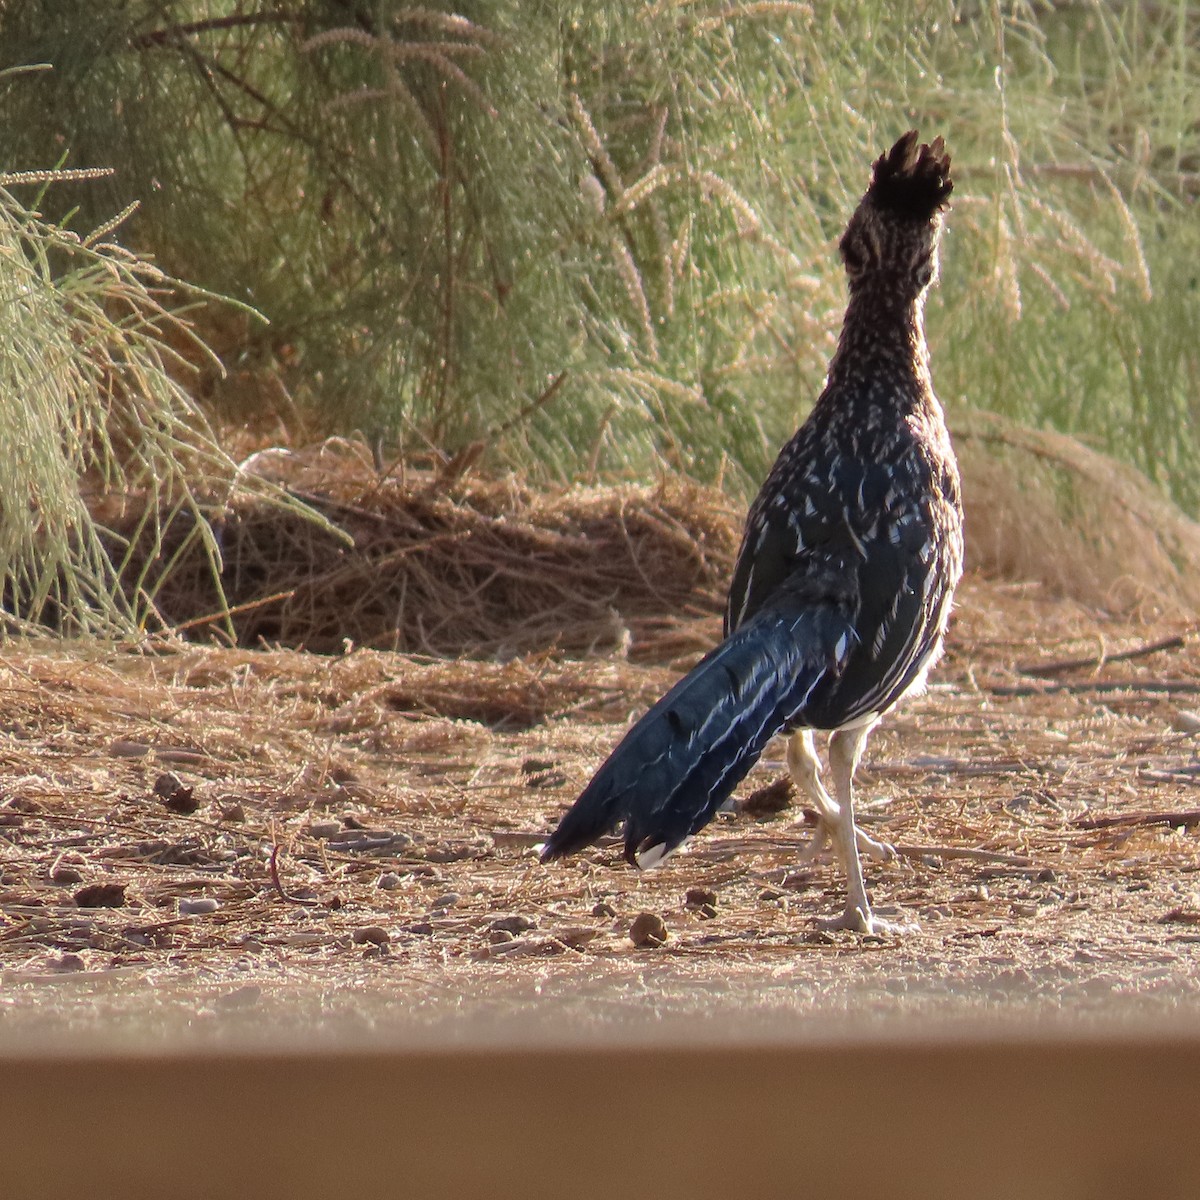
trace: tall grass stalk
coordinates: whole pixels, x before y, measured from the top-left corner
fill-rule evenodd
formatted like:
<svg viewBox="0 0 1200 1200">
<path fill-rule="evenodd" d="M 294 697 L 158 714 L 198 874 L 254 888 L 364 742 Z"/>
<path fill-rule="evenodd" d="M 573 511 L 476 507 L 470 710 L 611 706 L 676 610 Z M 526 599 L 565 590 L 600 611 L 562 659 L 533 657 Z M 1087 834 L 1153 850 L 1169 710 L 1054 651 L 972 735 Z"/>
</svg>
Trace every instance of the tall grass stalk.
<svg viewBox="0 0 1200 1200">
<path fill-rule="evenodd" d="M 217 445 L 206 422 L 180 380 L 195 374 L 185 358 L 206 353 L 183 319 L 162 307 L 161 296 L 177 294 L 178 283 L 109 239 L 121 218 L 112 219 L 84 237 L 37 215 L 47 188 L 94 178 L 96 171 L 0 174 L 0 497 L 0 583 L 6 632 L 45 628 L 68 634 L 134 635 L 159 624 L 154 596 L 172 563 L 161 558 L 163 527 L 179 518 L 187 531 L 179 548 L 200 541 L 219 587 L 220 560 L 208 515 L 221 507 L 237 477 L 236 466 Z M 104 525 L 124 518 L 127 503 L 142 517 L 140 568 Z M 248 479 L 245 486 L 263 490 L 265 485 Z"/>
</svg>

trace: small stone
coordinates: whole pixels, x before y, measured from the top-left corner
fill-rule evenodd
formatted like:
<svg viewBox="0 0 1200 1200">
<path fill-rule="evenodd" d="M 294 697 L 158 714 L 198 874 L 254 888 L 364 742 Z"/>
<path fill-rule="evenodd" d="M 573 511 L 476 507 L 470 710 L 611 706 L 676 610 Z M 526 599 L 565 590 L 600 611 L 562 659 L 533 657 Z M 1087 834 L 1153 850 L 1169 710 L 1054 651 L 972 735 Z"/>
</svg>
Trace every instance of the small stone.
<svg viewBox="0 0 1200 1200">
<path fill-rule="evenodd" d="M 1055 871 L 1051 868 L 1045 868 L 1038 872 L 1036 879 L 1039 882 L 1054 882 L 1058 879 Z"/>
<path fill-rule="evenodd" d="M 239 801 L 234 803 L 221 806 L 221 819 L 233 823 L 244 823 L 246 819 L 246 813 L 243 806 Z"/>
<path fill-rule="evenodd" d="M 685 906 L 690 908 L 711 907 L 715 909 L 718 897 L 715 891 L 700 887 L 694 887 L 687 890 L 685 894 Z"/>
<path fill-rule="evenodd" d="M 966 898 L 975 901 L 987 901 L 990 897 L 990 893 L 987 884 L 977 883 L 967 887 Z"/>
<path fill-rule="evenodd" d="M 758 895 L 759 901 L 769 903 L 777 902 L 785 897 L 783 892 L 773 888 L 764 888 Z"/>
<path fill-rule="evenodd" d="M 392 871 L 382 873 L 377 882 L 377 887 L 384 890 L 394 890 L 400 887 L 402 882 L 401 876 L 397 873 Z"/>
<path fill-rule="evenodd" d="M 153 793 L 163 799 L 167 799 L 186 786 L 180 777 L 173 772 L 164 772 L 157 777 L 153 785 Z"/>
<path fill-rule="evenodd" d="M 594 917 L 611 919 L 617 917 L 617 910 L 608 902 L 603 900 L 596 903 L 592 909 L 591 912 Z"/>
<path fill-rule="evenodd" d="M 60 885 L 80 884 L 85 876 L 73 866 L 59 865 L 50 876 L 50 882 Z"/>
<path fill-rule="evenodd" d="M 371 925 L 355 929 L 352 934 L 352 940 L 356 945 L 369 944 L 377 946 L 386 946 L 390 941 L 390 935 L 383 927 L 376 925 Z"/>
<path fill-rule="evenodd" d="M 566 927 L 553 931 L 553 937 L 563 945 L 576 950 L 581 949 L 597 937 L 599 931 L 593 928 L 583 927 Z"/>
<path fill-rule="evenodd" d="M 1200 733 L 1200 714 L 1190 711 L 1181 709 L 1176 712 L 1171 721 L 1171 727 L 1176 731 L 1189 734 Z"/>
<path fill-rule="evenodd" d="M 643 912 L 637 916 L 630 927 L 629 936 L 633 944 L 638 947 L 660 946 L 665 943 L 669 936 L 665 923 L 659 915 L 647 912 Z"/>
<path fill-rule="evenodd" d="M 74 893 L 74 900 L 79 907 L 89 908 L 108 907 L 124 907 L 126 885 L 121 883 L 101 883 L 87 886 Z"/>
<path fill-rule="evenodd" d="M 86 961 L 80 954 L 67 952 L 57 958 L 51 960 L 46 964 L 49 970 L 57 972 L 70 973 L 82 971 L 88 967 Z"/>
<path fill-rule="evenodd" d="M 227 1010 L 249 1007 L 258 1003 L 262 995 L 262 987 L 252 984 L 248 984 L 234 989 L 217 997 L 215 1001 L 217 1007 Z"/>
<path fill-rule="evenodd" d="M 197 897 L 191 898 L 181 897 L 178 901 L 178 911 L 181 916 L 196 915 L 205 915 L 213 913 L 220 909 L 221 905 L 216 899 L 209 897 Z"/>
<path fill-rule="evenodd" d="M 460 901 L 461 897 L 458 893 L 448 892 L 434 899 L 432 903 L 431 907 L 441 909 L 447 909 L 455 906 Z"/>
<path fill-rule="evenodd" d="M 342 825 L 337 820 L 313 823 L 309 828 L 309 834 L 316 839 L 326 840 L 334 837 L 342 832 Z"/>
<path fill-rule="evenodd" d="M 489 926 L 489 930 L 502 930 L 516 935 L 536 928 L 536 921 L 526 916 L 519 914 L 514 914 L 493 920 Z"/>
<path fill-rule="evenodd" d="M 506 929 L 494 929 L 489 930 L 488 937 L 488 941 L 490 945 L 498 945 L 515 940 L 515 935 L 510 931 Z"/>
</svg>

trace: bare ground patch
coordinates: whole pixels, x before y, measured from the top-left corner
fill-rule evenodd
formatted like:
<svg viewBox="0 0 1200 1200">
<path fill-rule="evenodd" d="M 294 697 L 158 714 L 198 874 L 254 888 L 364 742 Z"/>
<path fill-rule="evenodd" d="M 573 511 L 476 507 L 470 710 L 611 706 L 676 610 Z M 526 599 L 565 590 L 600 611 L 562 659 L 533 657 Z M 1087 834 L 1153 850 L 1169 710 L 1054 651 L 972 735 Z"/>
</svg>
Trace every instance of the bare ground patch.
<svg viewBox="0 0 1200 1200">
<path fill-rule="evenodd" d="M 677 666 L 533 655 L 500 662 L 434 660 L 361 649 L 335 658 L 293 652 L 183 647 L 152 655 L 51 644 L 10 646 L 0 666 L 5 711 L 0 729 L 0 996 L 11 1032 L 58 1028 L 66 1017 L 132 1028 L 229 1021 L 423 1027 L 473 1014 L 530 1020 L 542 1001 L 581 1025 L 735 1011 L 747 1030 L 797 1014 L 1091 1010 L 1123 1001 L 1164 1011 L 1200 1009 L 1200 650 L 1182 623 L 1106 619 L 1029 587 L 970 580 L 963 590 L 950 648 L 931 689 L 877 731 L 859 780 L 863 823 L 901 849 L 900 861 L 867 869 L 880 910 L 916 919 L 919 930 L 885 941 L 817 932 L 813 919 L 840 906 L 842 882 L 828 861 L 797 871 L 794 853 L 806 834 L 802 811 L 724 814 L 661 870 L 638 876 L 608 847 L 547 868 L 534 849 L 634 714 L 674 679 Z M 739 792 L 742 801 L 782 775 L 781 754 L 773 747 Z M 629 930 L 643 911 L 662 918 L 666 942 L 635 946 Z M 1177 634 L 1185 640 L 1151 654 L 1140 649 Z M 708 617 L 692 631 L 697 642 L 717 633 Z"/>
</svg>

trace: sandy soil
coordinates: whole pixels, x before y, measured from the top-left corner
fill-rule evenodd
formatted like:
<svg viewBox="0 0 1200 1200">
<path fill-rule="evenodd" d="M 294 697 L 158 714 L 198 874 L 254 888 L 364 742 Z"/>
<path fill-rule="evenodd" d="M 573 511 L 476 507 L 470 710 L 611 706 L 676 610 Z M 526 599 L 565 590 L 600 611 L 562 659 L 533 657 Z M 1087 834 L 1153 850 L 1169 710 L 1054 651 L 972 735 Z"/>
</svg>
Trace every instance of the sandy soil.
<svg viewBox="0 0 1200 1200">
<path fill-rule="evenodd" d="M 921 1019 L 1200 1016 L 1200 652 L 1195 639 L 1123 661 L 1099 660 L 1190 631 L 1177 621 L 1112 621 L 1026 587 L 971 580 L 963 589 L 951 646 L 930 691 L 877 731 L 859 778 L 862 823 L 898 847 L 898 862 L 868 867 L 868 883 L 879 911 L 918 924 L 900 938 L 821 933 L 813 920 L 839 909 L 843 884 L 828 859 L 797 871 L 794 855 L 807 834 L 802 810 L 725 813 L 664 868 L 639 876 L 608 846 L 551 868 L 537 863 L 536 846 L 633 715 L 676 676 L 679 666 L 538 657 L 499 663 L 448 663 L 360 650 L 333 659 L 295 652 L 181 648 L 150 654 L 52 644 L 9 646 L 0 663 L 0 1045 L 101 1035 L 138 1046 L 182 1039 L 511 1038 L 554 1028 L 588 1036 L 658 1037 L 665 1028 L 747 1037 L 802 1025 L 812 1033 L 852 1015 L 863 1025 Z M 782 775 L 781 747 L 774 746 L 738 793 L 742 801 Z M 636 947 L 629 932 L 642 912 L 662 918 L 666 942 Z M 1027 668 L 1074 659 L 1094 661 L 1036 676 Z"/>
</svg>

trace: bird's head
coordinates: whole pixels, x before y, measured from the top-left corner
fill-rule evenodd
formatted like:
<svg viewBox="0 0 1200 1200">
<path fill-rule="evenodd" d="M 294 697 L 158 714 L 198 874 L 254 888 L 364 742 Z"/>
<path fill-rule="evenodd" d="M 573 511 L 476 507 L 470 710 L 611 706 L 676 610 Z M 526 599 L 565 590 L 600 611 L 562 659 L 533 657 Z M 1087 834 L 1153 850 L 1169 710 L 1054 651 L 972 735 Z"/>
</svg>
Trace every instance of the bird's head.
<svg viewBox="0 0 1200 1200">
<path fill-rule="evenodd" d="M 950 177 L 950 159 L 939 136 L 930 144 L 919 144 L 917 131 L 909 131 L 875 162 L 871 184 L 851 219 L 840 245 L 852 291 L 874 277 L 915 299 L 936 279 L 938 270 L 938 244 L 943 222 L 942 213 L 954 185 Z"/>
</svg>

